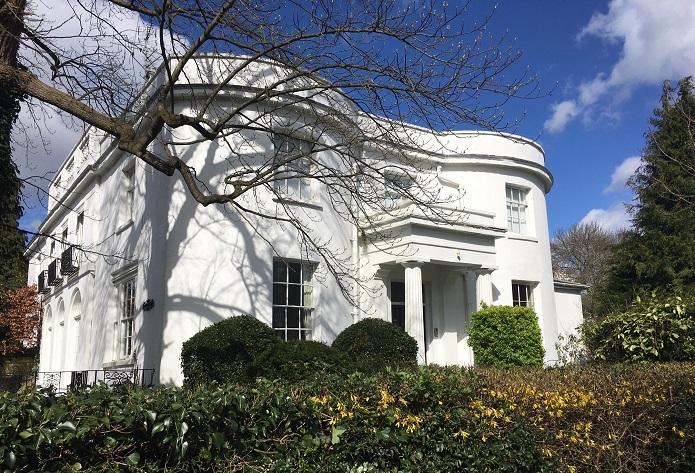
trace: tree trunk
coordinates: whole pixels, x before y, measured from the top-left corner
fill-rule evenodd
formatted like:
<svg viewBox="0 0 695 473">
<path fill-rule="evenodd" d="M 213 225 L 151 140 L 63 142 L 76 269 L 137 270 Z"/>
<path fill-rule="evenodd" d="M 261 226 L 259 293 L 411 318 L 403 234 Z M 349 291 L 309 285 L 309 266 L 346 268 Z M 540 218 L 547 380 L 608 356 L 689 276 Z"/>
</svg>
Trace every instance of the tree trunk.
<svg viewBox="0 0 695 473">
<path fill-rule="evenodd" d="M 19 41 L 23 25 L 24 12 L 26 5 L 26 0 L 0 0 L 0 62 L 13 67 L 17 67 L 17 57 L 20 41 Z"/>
<path fill-rule="evenodd" d="M 20 196 L 22 185 L 18 175 L 18 170 L 11 156 L 11 132 L 20 110 L 20 103 L 24 97 L 13 74 L 0 74 L 0 294 L 11 288 L 18 288 L 26 285 L 26 263 L 23 256 L 24 244 L 27 237 L 18 228 L 22 210 L 20 203 Z M 0 63 L 14 68 L 18 66 L 17 55 L 26 0 L 0 0 L 0 59 Z"/>
</svg>

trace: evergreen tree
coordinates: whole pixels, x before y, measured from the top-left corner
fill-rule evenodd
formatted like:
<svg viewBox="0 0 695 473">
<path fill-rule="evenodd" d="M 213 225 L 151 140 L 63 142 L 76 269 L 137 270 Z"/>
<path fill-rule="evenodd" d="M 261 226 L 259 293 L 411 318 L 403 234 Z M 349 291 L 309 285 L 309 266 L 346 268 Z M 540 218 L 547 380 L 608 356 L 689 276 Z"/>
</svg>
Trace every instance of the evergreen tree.
<svg viewBox="0 0 695 473">
<path fill-rule="evenodd" d="M 641 165 L 629 182 L 636 195 L 636 203 L 630 207 L 634 229 L 626 234 L 614 252 L 606 289 L 613 295 L 613 301 L 622 305 L 644 290 L 663 289 L 678 287 L 695 288 L 695 99 L 692 77 L 681 79 L 675 89 L 668 81 L 664 83 L 660 109 L 654 110 L 654 117 L 650 119 L 651 129 L 645 136 L 646 142 Z"/>
</svg>

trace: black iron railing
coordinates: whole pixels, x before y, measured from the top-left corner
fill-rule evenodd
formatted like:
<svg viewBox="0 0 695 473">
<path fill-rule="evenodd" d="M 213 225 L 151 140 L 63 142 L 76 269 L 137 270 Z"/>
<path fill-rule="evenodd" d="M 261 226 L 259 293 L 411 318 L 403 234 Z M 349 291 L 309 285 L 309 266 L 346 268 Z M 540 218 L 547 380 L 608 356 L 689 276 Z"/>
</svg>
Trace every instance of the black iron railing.
<svg viewBox="0 0 695 473">
<path fill-rule="evenodd" d="M 42 294 L 46 294 L 50 293 L 51 289 L 48 284 L 47 282 L 48 274 L 48 270 L 44 270 L 39 273 L 37 287 L 38 285 L 38 292 Z"/>
<path fill-rule="evenodd" d="M 75 247 L 71 246 L 62 252 L 61 256 L 60 271 L 62 275 L 69 275 L 73 274 L 77 272 L 79 268 L 78 261 L 78 253 Z"/>
<path fill-rule="evenodd" d="M 62 284 L 62 276 L 60 275 L 58 266 L 59 264 L 59 259 L 55 259 L 49 264 L 48 271 L 48 284 L 52 286 L 57 286 Z"/>
<path fill-rule="evenodd" d="M 153 385 L 154 375 L 154 369 L 150 369 L 133 368 L 131 369 L 115 369 L 39 372 L 37 373 L 36 384 L 43 387 L 54 387 L 57 391 L 62 392 L 73 389 L 79 390 L 102 383 L 112 387 L 127 386 L 131 386 L 148 387 Z"/>
</svg>

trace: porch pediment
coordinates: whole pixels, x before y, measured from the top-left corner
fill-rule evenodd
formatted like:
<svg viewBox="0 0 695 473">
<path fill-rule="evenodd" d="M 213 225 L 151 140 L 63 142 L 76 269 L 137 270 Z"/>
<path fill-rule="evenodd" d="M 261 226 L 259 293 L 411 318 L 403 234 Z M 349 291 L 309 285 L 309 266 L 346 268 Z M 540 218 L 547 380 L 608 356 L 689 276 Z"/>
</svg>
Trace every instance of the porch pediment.
<svg viewBox="0 0 695 473">
<path fill-rule="evenodd" d="M 428 216 L 411 203 L 399 209 L 392 214 L 375 215 L 370 217 L 370 224 L 363 230 L 362 243 L 373 262 L 378 264 L 395 262 L 410 258 L 437 263 L 458 265 L 462 264 L 489 267 L 496 267 L 496 255 L 495 240 L 503 237 L 507 229 L 494 226 L 494 213 L 464 209 L 437 209 L 434 216 Z"/>
</svg>

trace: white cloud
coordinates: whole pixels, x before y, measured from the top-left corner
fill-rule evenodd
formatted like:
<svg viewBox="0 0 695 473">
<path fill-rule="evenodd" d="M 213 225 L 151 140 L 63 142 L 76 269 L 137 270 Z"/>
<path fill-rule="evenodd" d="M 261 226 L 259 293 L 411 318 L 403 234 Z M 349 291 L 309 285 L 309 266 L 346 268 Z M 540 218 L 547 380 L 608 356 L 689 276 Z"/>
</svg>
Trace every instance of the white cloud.
<svg viewBox="0 0 695 473">
<path fill-rule="evenodd" d="M 581 224 L 595 222 L 600 226 L 608 230 L 618 230 L 630 228 L 631 226 L 630 218 L 626 210 L 624 203 L 619 202 L 607 209 L 592 209 L 587 214 L 580 222 Z"/>
<path fill-rule="evenodd" d="M 155 50 L 152 37 L 146 38 L 147 32 L 152 29 L 136 15 L 116 9 L 103 0 L 88 4 L 96 10 L 85 11 L 84 6 L 74 0 L 37 0 L 32 5 L 32 19 L 42 22 L 41 27 L 45 28 L 50 24 L 54 29 L 51 34 L 54 43 L 58 49 L 70 55 L 70 51 L 107 51 L 118 52 L 123 62 L 120 70 L 124 78 L 140 84 L 143 80 L 145 69 L 156 56 L 145 57 Z M 20 176 L 30 181 L 24 190 L 26 207 L 34 209 L 33 214 L 44 205 L 39 199 L 39 194 L 45 195 L 50 180 L 74 146 L 83 130 L 83 124 L 62 116 L 55 109 L 36 103 L 27 102 L 22 105 L 19 123 L 13 130 L 14 151 L 13 157 L 20 170 Z M 44 59 L 28 48 L 23 48 L 20 52 L 22 63 L 29 66 L 32 72 L 51 85 L 60 86 L 50 82 L 50 73 Z M 35 215 L 26 215 L 22 220 L 22 226 L 33 231 Z M 121 43 L 134 40 L 140 46 L 133 56 Z M 93 13 L 100 15 L 109 23 L 96 25 L 89 20 Z M 35 190 L 32 184 L 42 188 L 43 192 Z"/>
<path fill-rule="evenodd" d="M 553 106 L 552 115 L 545 123 L 546 130 L 553 132 L 562 131 L 568 122 L 579 114 L 587 112 L 601 100 L 608 96 L 621 99 L 627 98 L 635 86 L 643 84 L 660 84 L 665 78 L 677 79 L 695 73 L 695 2 L 679 0 L 610 0 L 607 13 L 596 13 L 578 35 L 579 41 L 590 35 L 621 46 L 620 60 L 613 65 L 609 74 L 599 73 L 590 81 L 581 83 L 575 92 L 576 97 L 572 99 Z M 572 114 L 567 114 L 566 102 L 573 103 Z"/>
<path fill-rule="evenodd" d="M 623 161 L 620 165 L 616 167 L 612 175 L 610 184 L 603 190 L 603 194 L 619 192 L 626 188 L 627 181 L 635 172 L 641 164 L 641 157 L 629 157 Z"/>
<path fill-rule="evenodd" d="M 574 100 L 567 100 L 560 103 L 552 105 L 553 113 L 552 117 L 545 121 L 544 128 L 550 132 L 555 132 L 562 131 L 568 122 L 575 118 L 578 114 L 577 105 Z"/>
</svg>

